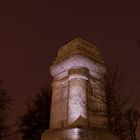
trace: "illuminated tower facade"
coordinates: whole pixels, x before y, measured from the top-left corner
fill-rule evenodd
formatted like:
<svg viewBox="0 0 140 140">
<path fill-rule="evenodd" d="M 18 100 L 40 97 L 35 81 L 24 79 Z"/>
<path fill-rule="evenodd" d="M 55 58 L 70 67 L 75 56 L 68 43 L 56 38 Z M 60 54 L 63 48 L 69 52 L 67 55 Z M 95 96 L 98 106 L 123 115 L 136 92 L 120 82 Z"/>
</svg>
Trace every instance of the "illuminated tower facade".
<svg viewBox="0 0 140 140">
<path fill-rule="evenodd" d="M 104 88 L 104 77 L 106 73 L 106 67 L 103 60 L 97 47 L 81 39 L 77 38 L 60 48 L 57 56 L 50 69 L 51 75 L 53 76 L 52 91 L 51 117 L 50 122 L 50 129 L 45 131 L 42 135 L 42 140 L 118 140 L 118 137 L 113 134 L 108 128 L 107 115 L 106 98 Z"/>
</svg>

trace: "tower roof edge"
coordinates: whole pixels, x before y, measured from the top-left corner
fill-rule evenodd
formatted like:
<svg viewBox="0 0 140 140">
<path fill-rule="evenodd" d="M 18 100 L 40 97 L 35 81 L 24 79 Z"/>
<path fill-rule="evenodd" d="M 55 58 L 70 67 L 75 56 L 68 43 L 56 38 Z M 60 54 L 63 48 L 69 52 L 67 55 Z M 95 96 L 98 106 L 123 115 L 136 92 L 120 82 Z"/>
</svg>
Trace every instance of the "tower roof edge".
<svg viewBox="0 0 140 140">
<path fill-rule="evenodd" d="M 74 55 L 81 54 L 83 55 L 91 58 L 98 61 L 99 62 L 103 63 L 104 65 L 104 62 L 100 54 L 99 48 L 92 44 L 80 38 L 76 38 L 74 39 L 63 46 L 59 49 L 58 54 L 56 58 L 56 61 L 54 63 L 66 58 Z"/>
</svg>

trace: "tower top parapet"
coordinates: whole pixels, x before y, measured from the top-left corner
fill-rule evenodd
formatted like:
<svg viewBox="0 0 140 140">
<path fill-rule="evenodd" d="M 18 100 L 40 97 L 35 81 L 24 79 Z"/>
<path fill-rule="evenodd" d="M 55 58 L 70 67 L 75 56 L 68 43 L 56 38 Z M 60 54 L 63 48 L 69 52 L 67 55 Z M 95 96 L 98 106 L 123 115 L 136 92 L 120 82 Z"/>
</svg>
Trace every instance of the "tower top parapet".
<svg viewBox="0 0 140 140">
<path fill-rule="evenodd" d="M 99 49 L 94 45 L 80 38 L 76 38 L 66 44 L 62 47 L 59 50 L 56 58 L 54 62 L 54 63 L 58 63 L 57 62 L 62 60 L 63 59 L 67 58 L 72 55 L 80 54 L 86 56 L 99 62 L 100 63 L 104 64 L 103 58 L 101 57 Z"/>
</svg>

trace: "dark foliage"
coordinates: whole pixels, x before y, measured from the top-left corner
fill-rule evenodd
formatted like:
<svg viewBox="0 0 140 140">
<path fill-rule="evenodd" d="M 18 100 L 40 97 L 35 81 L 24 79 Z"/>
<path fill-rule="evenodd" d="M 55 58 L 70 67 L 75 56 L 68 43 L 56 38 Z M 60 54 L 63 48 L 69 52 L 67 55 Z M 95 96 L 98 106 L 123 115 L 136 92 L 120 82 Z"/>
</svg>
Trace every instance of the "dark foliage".
<svg viewBox="0 0 140 140">
<path fill-rule="evenodd" d="M 27 112 L 22 116 L 19 119 L 19 130 L 21 133 L 24 140 L 40 140 L 41 134 L 44 130 L 49 128 L 50 113 L 51 97 L 51 92 L 47 89 L 43 89 L 43 90 L 33 98 L 29 98 L 26 103 L 27 108 Z"/>
</svg>

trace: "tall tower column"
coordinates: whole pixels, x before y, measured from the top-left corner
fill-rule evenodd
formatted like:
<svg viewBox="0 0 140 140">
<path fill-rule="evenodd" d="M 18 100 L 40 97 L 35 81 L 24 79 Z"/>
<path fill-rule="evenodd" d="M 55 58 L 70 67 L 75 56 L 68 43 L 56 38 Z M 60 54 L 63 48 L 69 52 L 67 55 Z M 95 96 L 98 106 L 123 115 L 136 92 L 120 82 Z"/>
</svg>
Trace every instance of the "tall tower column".
<svg viewBox="0 0 140 140">
<path fill-rule="evenodd" d="M 81 39 L 77 38 L 62 47 L 58 52 L 57 56 L 50 69 L 51 75 L 53 76 L 52 91 L 52 97 L 50 125 L 50 129 L 45 131 L 42 135 L 42 140 L 120 140 L 112 131 L 108 129 L 106 98 L 105 95 L 105 91 L 102 85 L 103 80 L 106 73 L 106 66 L 100 54 L 99 50 L 96 46 L 89 43 Z"/>
<path fill-rule="evenodd" d="M 88 70 L 85 68 L 74 68 L 69 70 L 69 75 L 68 80 L 69 78 L 68 86 L 69 90 L 68 88 L 68 124 L 79 125 L 87 126 L 88 122 L 88 118 L 87 103 L 87 88 L 88 74 Z M 79 122 L 74 122 L 77 120 L 79 120 Z"/>
</svg>

